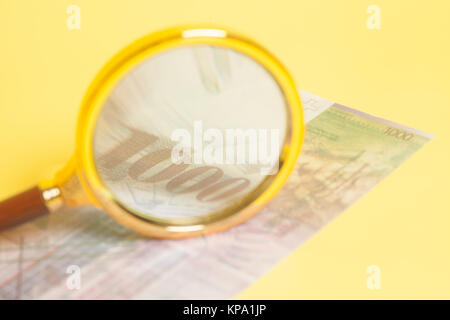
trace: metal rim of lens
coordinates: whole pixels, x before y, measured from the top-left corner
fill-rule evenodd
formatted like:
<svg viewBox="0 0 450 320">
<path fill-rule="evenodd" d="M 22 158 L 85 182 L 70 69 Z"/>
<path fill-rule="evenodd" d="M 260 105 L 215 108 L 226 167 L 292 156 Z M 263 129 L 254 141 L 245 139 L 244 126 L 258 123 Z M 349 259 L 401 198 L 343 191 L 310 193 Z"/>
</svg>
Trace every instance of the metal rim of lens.
<svg viewBox="0 0 450 320">
<path fill-rule="evenodd" d="M 181 238 L 202 235 L 223 230 L 245 221 L 261 209 L 279 191 L 286 181 L 295 164 L 303 141 L 305 129 L 300 101 L 295 84 L 289 73 L 278 60 L 262 47 L 251 40 L 240 35 L 222 28 L 207 26 L 187 26 L 168 29 L 149 35 L 138 40 L 126 47 L 114 56 L 103 68 L 91 84 L 83 100 L 77 126 L 76 145 L 76 157 L 77 173 L 84 189 L 93 203 L 101 207 L 116 220 L 126 226 L 147 236 L 165 238 Z M 106 99 L 120 79 L 141 62 L 160 52 L 182 46 L 204 44 L 227 47 L 245 54 L 261 64 L 272 76 L 280 87 L 285 98 L 289 117 L 285 142 L 280 158 L 280 169 L 276 174 L 267 179 L 250 193 L 254 198 L 253 192 L 258 193 L 254 199 L 236 208 L 230 208 L 212 216 L 172 221 L 168 219 L 144 219 L 120 202 L 104 184 L 98 174 L 96 168 L 92 149 L 94 129 L 98 115 Z"/>
</svg>

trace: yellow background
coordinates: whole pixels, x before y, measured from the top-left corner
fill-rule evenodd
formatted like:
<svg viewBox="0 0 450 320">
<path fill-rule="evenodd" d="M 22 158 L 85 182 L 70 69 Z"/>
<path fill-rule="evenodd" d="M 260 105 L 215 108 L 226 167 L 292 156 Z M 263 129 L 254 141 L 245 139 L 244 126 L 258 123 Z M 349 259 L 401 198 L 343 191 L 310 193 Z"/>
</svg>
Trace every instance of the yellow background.
<svg viewBox="0 0 450 320">
<path fill-rule="evenodd" d="M 81 98 L 97 71 L 114 53 L 133 40 L 157 29 L 184 23 L 212 23 L 227 26 L 256 39 L 279 57 L 292 73 L 299 87 L 328 99 L 372 114 L 435 134 L 436 138 L 361 200 L 238 297 L 247 298 L 450 298 L 450 169 L 450 1 L 334 0 L 323 1 L 239 0 L 170 1 L 166 0 L 122 1 L 49 0 L 33 1 L 0 0 L 0 151 L 0 198 L 6 197 L 44 178 L 51 169 L 69 158 L 74 147 L 74 129 Z M 75 3 L 81 7 L 81 30 L 68 30 L 66 7 Z M 381 30 L 368 30 L 366 9 L 371 3 L 381 7 Z M 366 286 L 368 265 L 378 265 L 381 269 L 381 290 L 369 290 Z"/>
</svg>

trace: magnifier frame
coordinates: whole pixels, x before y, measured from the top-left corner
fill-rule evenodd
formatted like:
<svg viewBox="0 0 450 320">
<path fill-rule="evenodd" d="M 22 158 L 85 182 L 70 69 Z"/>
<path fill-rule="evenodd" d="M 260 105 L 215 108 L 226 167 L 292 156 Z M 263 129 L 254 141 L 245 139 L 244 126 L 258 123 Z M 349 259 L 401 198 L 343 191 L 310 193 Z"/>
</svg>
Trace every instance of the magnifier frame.
<svg viewBox="0 0 450 320">
<path fill-rule="evenodd" d="M 77 126 L 75 155 L 66 168 L 56 175 L 55 181 L 41 184 L 41 189 L 49 189 L 49 185 L 59 185 L 65 203 L 73 206 L 92 203 L 102 208 L 118 222 L 147 236 L 162 238 L 180 238 L 203 235 L 223 230 L 243 222 L 260 210 L 281 188 L 286 181 L 295 164 L 303 141 L 305 129 L 300 99 L 294 82 L 290 75 L 279 61 L 261 46 L 240 35 L 221 28 L 206 26 L 196 27 L 184 26 L 169 29 L 143 37 L 120 51 L 104 66 L 90 86 L 83 100 Z M 249 56 L 266 68 L 277 82 L 285 98 L 289 116 L 287 136 L 280 155 L 280 170 L 269 179 L 269 183 L 257 198 L 240 210 L 225 215 L 187 220 L 182 223 L 176 222 L 172 223 L 156 219 L 147 220 L 140 217 L 124 206 L 104 184 L 98 174 L 95 164 L 93 152 L 93 140 L 95 124 L 106 99 L 116 85 L 126 74 L 151 56 L 177 47 L 191 45 L 214 45 L 233 49 Z"/>
</svg>

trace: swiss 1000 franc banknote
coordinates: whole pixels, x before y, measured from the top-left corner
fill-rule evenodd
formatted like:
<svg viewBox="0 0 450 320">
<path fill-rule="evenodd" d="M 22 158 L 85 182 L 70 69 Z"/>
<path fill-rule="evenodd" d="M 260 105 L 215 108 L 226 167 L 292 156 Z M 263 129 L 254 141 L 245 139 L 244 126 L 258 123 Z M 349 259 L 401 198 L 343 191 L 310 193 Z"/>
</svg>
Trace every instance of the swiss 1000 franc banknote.
<svg viewBox="0 0 450 320">
<path fill-rule="evenodd" d="M 203 237 L 184 240 L 158 240 L 144 238 L 116 223 L 104 213 L 91 208 L 84 208 L 68 212 L 59 212 L 0 234 L 0 299 L 60 298 L 69 299 L 99 299 L 128 298 L 161 299 L 233 298 L 361 197 L 431 139 L 427 134 L 358 112 L 305 92 L 301 92 L 307 124 L 306 138 L 297 164 L 287 184 L 268 206 L 248 222 L 227 231 Z"/>
</svg>

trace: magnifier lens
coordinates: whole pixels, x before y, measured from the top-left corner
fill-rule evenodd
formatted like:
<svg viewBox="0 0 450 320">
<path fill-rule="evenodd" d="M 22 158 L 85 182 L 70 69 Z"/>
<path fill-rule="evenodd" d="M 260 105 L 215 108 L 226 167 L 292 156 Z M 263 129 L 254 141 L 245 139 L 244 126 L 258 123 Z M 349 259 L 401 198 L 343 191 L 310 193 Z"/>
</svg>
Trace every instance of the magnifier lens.
<svg viewBox="0 0 450 320">
<path fill-rule="evenodd" d="M 208 219 L 213 215 L 229 213 L 248 204 L 261 194 L 265 186 L 278 171 L 280 154 L 288 134 L 288 110 L 283 93 L 273 76 L 258 62 L 245 54 L 230 48 L 207 45 L 192 45 L 174 48 L 152 56 L 133 69 L 117 83 L 101 109 L 95 127 L 93 142 L 94 161 L 99 177 L 117 202 L 131 213 L 150 220 L 166 220 L 172 223 L 186 219 Z"/>
</svg>

